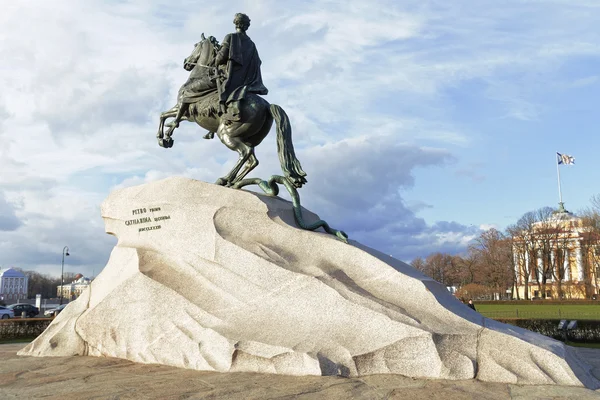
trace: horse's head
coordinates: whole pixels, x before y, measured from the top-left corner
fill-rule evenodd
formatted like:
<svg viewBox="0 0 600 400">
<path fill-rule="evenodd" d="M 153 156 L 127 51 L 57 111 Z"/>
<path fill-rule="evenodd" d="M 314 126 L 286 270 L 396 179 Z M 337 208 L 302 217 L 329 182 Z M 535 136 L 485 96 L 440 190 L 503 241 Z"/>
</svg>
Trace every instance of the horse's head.
<svg viewBox="0 0 600 400">
<path fill-rule="evenodd" d="M 190 71 L 197 65 L 207 66 L 214 58 L 219 46 L 218 42 L 215 37 L 211 36 L 207 38 L 202 33 L 200 42 L 196 43 L 194 49 L 190 55 L 184 60 L 184 68 L 188 71 Z"/>
</svg>

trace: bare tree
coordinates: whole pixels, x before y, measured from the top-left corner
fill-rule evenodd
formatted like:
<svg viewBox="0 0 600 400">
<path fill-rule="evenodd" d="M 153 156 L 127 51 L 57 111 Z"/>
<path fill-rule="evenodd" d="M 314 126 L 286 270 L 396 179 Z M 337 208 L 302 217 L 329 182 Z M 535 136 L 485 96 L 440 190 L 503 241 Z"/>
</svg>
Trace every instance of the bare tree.
<svg viewBox="0 0 600 400">
<path fill-rule="evenodd" d="M 560 239 L 563 232 L 563 227 L 564 223 L 555 215 L 554 210 L 550 207 L 544 207 L 535 211 L 537 222 L 533 233 L 535 237 L 537 254 L 538 254 L 537 262 L 538 266 L 538 288 L 542 298 L 547 298 L 548 289 L 547 291 L 548 280 L 554 279 L 556 275 L 558 256 L 559 249 L 564 251 L 564 248 L 560 248 L 561 243 Z"/>
<path fill-rule="evenodd" d="M 417 257 L 411 261 L 410 265 L 421 272 L 426 274 L 426 265 L 425 260 L 421 257 Z"/>
<path fill-rule="evenodd" d="M 520 295 L 518 289 L 520 275 L 519 270 L 520 262 L 523 261 L 524 257 L 520 257 L 519 247 L 519 243 L 515 243 L 515 238 L 511 231 L 513 227 L 508 227 L 504 235 L 507 241 L 510 248 L 510 261 L 512 273 L 512 282 L 511 295 L 512 299 L 520 300 Z"/>
<path fill-rule="evenodd" d="M 469 246 L 468 253 L 464 256 L 456 256 L 452 259 L 455 266 L 455 275 L 458 281 L 458 285 L 461 286 L 467 285 L 473 283 L 477 283 L 481 282 L 481 275 L 480 271 L 481 263 L 480 254 L 473 246 Z"/>
<path fill-rule="evenodd" d="M 14 268 L 24 274 L 28 279 L 28 289 L 27 298 L 34 298 L 36 294 L 41 294 L 43 298 L 48 298 L 55 297 L 57 286 L 60 285 L 60 277 L 56 277 L 34 271 L 23 270 L 19 268 Z"/>
<path fill-rule="evenodd" d="M 550 261 L 553 263 L 552 269 L 554 282 L 556 283 L 556 289 L 559 300 L 566 297 L 564 286 L 567 277 L 566 270 L 569 266 L 569 252 L 572 247 L 573 238 L 572 233 L 573 226 L 572 226 L 571 222 L 563 221 L 561 224 L 557 225 L 557 230 L 554 241 L 553 255 Z"/>
<path fill-rule="evenodd" d="M 513 225 L 506 230 L 511 239 L 513 258 L 513 263 L 517 263 L 518 267 L 515 271 L 517 275 L 516 280 L 521 282 L 524 286 L 524 299 L 529 300 L 529 286 L 532 279 L 539 283 L 539 278 L 537 266 L 537 247 L 535 230 L 538 219 L 538 215 L 534 212 L 527 212 Z"/>
<path fill-rule="evenodd" d="M 446 286 L 450 285 L 451 278 L 450 274 L 451 268 L 451 256 L 447 254 L 438 252 L 432 254 L 427 257 L 425 261 L 426 267 L 426 271 L 427 275 Z"/>
<path fill-rule="evenodd" d="M 508 288 L 512 286 L 514 279 L 513 280 L 514 271 L 512 259 L 511 241 L 499 231 L 495 229 L 491 229 L 481 233 L 476 240 L 475 250 L 479 252 L 479 256 L 481 260 L 481 266 L 484 278 L 483 283 L 494 290 L 496 297 L 502 296 Z"/>
<path fill-rule="evenodd" d="M 600 274 L 600 196 L 596 195 L 591 200 L 592 206 L 581 213 L 582 223 L 581 222 L 582 230 L 579 243 L 581 250 L 582 256 L 581 260 L 583 264 L 584 280 L 583 280 L 585 296 L 589 298 L 593 295 L 597 295 L 597 291 L 599 283 L 597 278 Z"/>
</svg>

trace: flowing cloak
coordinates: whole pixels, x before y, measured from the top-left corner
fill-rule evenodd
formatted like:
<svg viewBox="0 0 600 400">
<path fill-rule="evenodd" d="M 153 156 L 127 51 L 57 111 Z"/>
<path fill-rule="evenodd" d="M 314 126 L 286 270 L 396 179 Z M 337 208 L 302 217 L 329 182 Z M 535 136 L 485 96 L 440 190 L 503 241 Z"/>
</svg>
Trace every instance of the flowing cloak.
<svg viewBox="0 0 600 400">
<path fill-rule="evenodd" d="M 261 61 L 254 43 L 246 34 L 236 32 L 225 36 L 220 50 L 216 57 L 216 65 L 227 63 L 226 69 L 227 73 L 227 77 L 223 84 L 220 101 L 226 103 L 238 101 L 244 98 L 246 93 L 253 93 L 261 95 L 268 95 L 268 89 L 263 85 L 260 67 Z"/>
</svg>

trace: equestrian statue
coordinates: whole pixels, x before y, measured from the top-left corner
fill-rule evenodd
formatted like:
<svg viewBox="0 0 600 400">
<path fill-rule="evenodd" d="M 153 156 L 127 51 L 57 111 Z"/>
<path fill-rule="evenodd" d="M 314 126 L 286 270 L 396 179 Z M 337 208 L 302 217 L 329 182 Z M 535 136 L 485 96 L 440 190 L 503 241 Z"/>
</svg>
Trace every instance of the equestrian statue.
<svg viewBox="0 0 600 400">
<path fill-rule="evenodd" d="M 191 55 L 184 60 L 184 68 L 191 72 L 187 82 L 180 88 L 176 106 L 161 114 L 157 138 L 159 145 L 166 148 L 173 147 L 172 134 L 182 120 L 192 121 L 209 131 L 203 138 L 212 139 L 215 133 L 223 144 L 239 154 L 239 159 L 230 172 L 216 181 L 217 185 L 232 186 L 239 182 L 259 164 L 254 149 L 260 144 L 270 131 L 274 119 L 276 123 L 278 151 L 284 175 L 296 188 L 300 188 L 306 181 L 301 165 L 295 154 L 292 142 L 292 131 L 288 116 L 280 106 L 268 103 L 261 95 L 267 95 L 268 89 L 263 85 L 260 67 L 261 63 L 255 44 L 246 33 L 251 21 L 247 15 L 238 12 L 234 18 L 236 32 L 226 35 L 221 45 L 213 36 L 206 38 L 202 33 L 201 41 L 196 44 Z M 173 118 L 172 122 L 166 124 L 167 129 L 165 133 L 165 120 Z"/>
<path fill-rule="evenodd" d="M 177 105 L 161 114 L 157 136 L 159 145 L 165 148 L 172 148 L 174 141 L 172 136 L 181 121 L 192 121 L 208 131 L 203 138 L 212 140 L 215 134 L 225 146 L 239 154 L 238 160 L 229 173 L 217 179 L 216 184 L 237 189 L 255 183 L 269 195 L 278 195 L 278 183 L 284 185 L 292 197 L 296 222 L 304 229 L 314 230 L 320 227 L 344 241 L 348 238 L 342 231 L 333 230 L 322 220 L 310 225 L 303 222 L 298 191 L 306 182 L 306 174 L 296 156 L 292 142 L 292 130 L 288 116 L 280 106 L 267 102 L 262 96 L 269 92 L 262 82 L 260 57 L 254 43 L 246 33 L 250 25 L 250 18 L 241 12 L 234 15 L 235 32 L 227 35 L 220 45 L 215 37 L 201 35 L 201 41 L 196 44 L 192 52 L 184 61 L 183 68 L 191 73 L 188 79 L 178 92 Z M 284 176 L 273 175 L 268 182 L 258 178 L 244 179 L 259 164 L 254 148 L 259 145 L 270 131 L 274 120 L 276 124 L 278 154 Z"/>
</svg>

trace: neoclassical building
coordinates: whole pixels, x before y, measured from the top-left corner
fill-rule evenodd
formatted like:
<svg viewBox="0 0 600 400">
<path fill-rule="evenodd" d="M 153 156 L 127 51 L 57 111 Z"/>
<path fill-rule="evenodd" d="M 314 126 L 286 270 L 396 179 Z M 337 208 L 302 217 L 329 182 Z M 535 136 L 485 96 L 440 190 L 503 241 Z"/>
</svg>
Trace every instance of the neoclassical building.
<svg viewBox="0 0 600 400">
<path fill-rule="evenodd" d="M 77 298 L 82 294 L 84 290 L 88 288 L 91 282 L 91 279 L 87 278 L 80 274 L 77 274 L 74 281 L 69 284 L 61 285 L 57 286 L 57 294 L 60 298 L 62 293 L 62 297 L 66 299 L 73 299 Z"/>
<path fill-rule="evenodd" d="M 28 279 L 25 274 L 12 268 L 0 269 L 0 299 L 7 303 L 15 302 L 20 299 L 27 299 L 28 287 Z"/>
<path fill-rule="evenodd" d="M 516 281 L 515 291 L 520 299 L 526 299 L 525 292 L 529 293 L 527 298 L 578 299 L 593 298 L 599 294 L 600 246 L 600 237 L 597 230 L 585 225 L 584 220 L 565 210 L 561 204 L 561 208 L 546 220 L 533 223 L 529 230 L 521 232 L 513 241 L 513 252 Z"/>
</svg>

